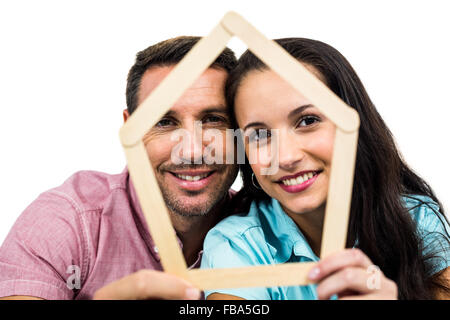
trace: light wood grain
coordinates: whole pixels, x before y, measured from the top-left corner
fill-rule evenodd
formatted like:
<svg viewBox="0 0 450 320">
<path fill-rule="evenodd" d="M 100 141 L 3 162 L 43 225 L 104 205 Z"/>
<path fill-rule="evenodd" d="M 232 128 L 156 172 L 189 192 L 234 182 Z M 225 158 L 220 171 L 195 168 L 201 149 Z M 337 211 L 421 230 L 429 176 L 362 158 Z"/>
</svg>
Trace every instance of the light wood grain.
<svg viewBox="0 0 450 320">
<path fill-rule="evenodd" d="M 143 141 L 131 147 L 126 147 L 125 150 L 130 175 L 134 186 L 145 218 L 155 245 L 156 244 L 164 271 L 186 278 L 187 274 L 187 266 L 179 244 L 164 201 L 152 169 Z"/>
<path fill-rule="evenodd" d="M 322 239 L 320 256 L 324 257 L 345 248 L 350 210 L 356 153 L 358 137 L 358 132 L 344 132 L 338 127 L 336 131 L 329 184 L 324 224 L 322 235 Z"/>
<path fill-rule="evenodd" d="M 306 262 L 304 263 L 288 263 L 276 265 L 253 266 L 253 267 L 211 269 L 189 270 L 188 280 L 194 285 L 200 289 L 204 290 L 224 288 L 249 287 L 265 287 L 291 285 L 303 285 L 312 283 L 308 279 L 307 275 L 310 270 L 316 263 Z"/>
</svg>

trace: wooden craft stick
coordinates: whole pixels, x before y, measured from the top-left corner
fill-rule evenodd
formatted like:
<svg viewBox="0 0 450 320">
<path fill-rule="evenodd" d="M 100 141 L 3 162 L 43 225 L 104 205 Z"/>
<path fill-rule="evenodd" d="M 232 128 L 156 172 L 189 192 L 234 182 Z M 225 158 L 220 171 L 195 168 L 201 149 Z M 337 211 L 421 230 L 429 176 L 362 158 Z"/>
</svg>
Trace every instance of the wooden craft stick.
<svg viewBox="0 0 450 320">
<path fill-rule="evenodd" d="M 318 79 L 294 58 L 275 42 L 268 39 L 238 14 L 233 12 L 228 12 L 225 16 L 222 21 L 225 28 L 231 33 L 239 37 L 257 57 L 294 87 L 298 91 L 307 97 L 311 102 L 340 128 L 344 131 L 349 132 L 355 131 L 359 125 L 359 118 L 355 110 L 350 108 L 323 83 Z"/>
<path fill-rule="evenodd" d="M 321 258 L 345 247 L 349 214 L 350 209 L 359 124 L 358 112 L 348 106 L 295 59 L 274 42 L 266 38 L 240 16 L 233 12 L 226 14 L 219 25 L 206 37 L 199 41 L 185 57 L 137 109 L 120 130 L 120 138 L 127 158 L 129 171 L 154 242 L 158 248 L 164 270 L 189 280 L 200 289 L 226 288 L 258 286 L 308 285 L 307 273 L 314 263 L 291 263 L 278 265 L 223 269 L 187 270 L 186 262 L 179 246 L 164 202 L 142 140 L 147 131 L 160 119 L 189 87 L 216 58 L 222 52 L 230 38 L 235 34 L 248 46 L 250 50 L 296 89 L 304 95 L 337 126 L 324 225 L 321 252 Z"/>
<path fill-rule="evenodd" d="M 203 290 L 223 288 L 252 287 L 265 287 L 291 285 L 303 285 L 311 283 L 307 276 L 309 271 L 316 264 L 312 262 L 306 262 L 302 263 L 286 263 L 282 264 L 235 268 L 231 268 L 192 270 L 189 271 L 188 280 L 198 288 Z"/>
<path fill-rule="evenodd" d="M 354 173 L 358 136 L 358 131 L 348 133 L 343 131 L 337 127 L 335 138 L 331 169 L 324 224 L 322 235 L 321 251 L 320 255 L 322 258 L 330 254 L 338 251 L 344 249 L 346 244 L 348 224 L 350 213 Z"/>
<path fill-rule="evenodd" d="M 143 141 L 131 147 L 124 148 L 128 164 L 129 172 L 148 226 L 154 242 L 157 246 L 163 268 L 167 272 L 186 278 L 187 274 L 187 268 L 185 260 L 179 245 L 164 201 L 152 169 Z"/>
</svg>

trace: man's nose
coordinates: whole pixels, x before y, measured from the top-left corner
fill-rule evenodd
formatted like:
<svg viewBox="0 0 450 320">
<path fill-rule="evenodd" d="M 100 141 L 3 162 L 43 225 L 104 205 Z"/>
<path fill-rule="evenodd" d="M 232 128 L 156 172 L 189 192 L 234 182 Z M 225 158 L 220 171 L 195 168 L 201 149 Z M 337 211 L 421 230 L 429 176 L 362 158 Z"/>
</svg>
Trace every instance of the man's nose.
<svg viewBox="0 0 450 320">
<path fill-rule="evenodd" d="M 185 146 L 185 150 L 183 150 L 183 158 L 184 158 L 194 164 L 202 164 L 204 146 L 202 134 L 202 125 L 201 121 L 194 121 L 193 123 L 188 125 L 184 128 L 188 133 L 190 138 L 188 142 Z"/>
</svg>

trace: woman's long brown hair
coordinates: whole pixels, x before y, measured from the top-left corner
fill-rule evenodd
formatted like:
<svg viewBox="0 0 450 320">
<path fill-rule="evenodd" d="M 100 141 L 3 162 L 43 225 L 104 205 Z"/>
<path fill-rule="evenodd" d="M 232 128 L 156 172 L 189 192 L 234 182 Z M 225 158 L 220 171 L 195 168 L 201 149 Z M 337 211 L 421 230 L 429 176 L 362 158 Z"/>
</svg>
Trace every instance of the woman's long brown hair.
<svg viewBox="0 0 450 320">
<path fill-rule="evenodd" d="M 294 57 L 302 62 L 313 66 L 320 72 L 329 88 L 347 104 L 357 110 L 361 121 L 357 151 L 348 235 L 347 247 L 352 247 L 356 244 L 383 272 L 387 277 L 397 282 L 400 299 L 433 299 L 438 291 L 450 294 L 450 289 L 440 276 L 441 272 L 433 275 L 432 270 L 442 253 L 449 255 L 449 234 L 434 233 L 426 236 L 433 240 L 428 242 L 431 247 L 425 248 L 423 235 L 418 233 L 416 224 L 402 202 L 402 197 L 416 195 L 428 196 L 442 209 L 434 214 L 442 221 L 446 220 L 442 206 L 430 186 L 408 167 L 397 148 L 393 136 L 373 104 L 359 78 L 347 60 L 334 48 L 319 41 L 301 38 L 286 38 L 274 40 Z M 226 95 L 230 113 L 234 119 L 234 100 L 243 78 L 252 70 L 264 70 L 268 68 L 248 50 L 241 57 L 236 68 L 231 72 L 226 85 Z M 255 188 L 252 182 L 252 170 L 247 161 L 240 167 L 244 185 L 235 200 L 247 202 L 247 208 L 251 201 L 270 197 L 261 190 Z"/>
</svg>

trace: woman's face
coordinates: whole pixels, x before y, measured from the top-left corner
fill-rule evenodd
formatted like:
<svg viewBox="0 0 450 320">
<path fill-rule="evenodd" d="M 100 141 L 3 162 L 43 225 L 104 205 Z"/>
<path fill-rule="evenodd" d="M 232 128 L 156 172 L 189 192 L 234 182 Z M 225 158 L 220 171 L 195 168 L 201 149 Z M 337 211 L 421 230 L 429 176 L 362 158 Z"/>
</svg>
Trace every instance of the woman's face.
<svg viewBox="0 0 450 320">
<path fill-rule="evenodd" d="M 271 70 L 249 72 L 240 84 L 235 100 L 235 110 L 236 118 L 240 128 L 244 130 L 246 153 L 254 173 L 259 184 L 268 195 L 278 200 L 286 212 L 295 214 L 311 212 L 325 204 L 328 190 L 331 162 L 336 126 L 322 114 L 317 107 L 313 106 L 310 101 Z M 275 163 L 278 154 L 278 166 L 268 175 L 263 172 Z M 310 66 L 305 65 L 308 69 L 321 78 L 317 70 Z M 277 129 L 278 140 L 274 134 L 273 129 Z"/>
</svg>

